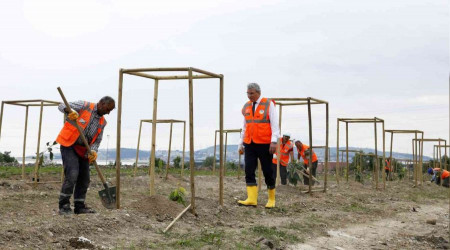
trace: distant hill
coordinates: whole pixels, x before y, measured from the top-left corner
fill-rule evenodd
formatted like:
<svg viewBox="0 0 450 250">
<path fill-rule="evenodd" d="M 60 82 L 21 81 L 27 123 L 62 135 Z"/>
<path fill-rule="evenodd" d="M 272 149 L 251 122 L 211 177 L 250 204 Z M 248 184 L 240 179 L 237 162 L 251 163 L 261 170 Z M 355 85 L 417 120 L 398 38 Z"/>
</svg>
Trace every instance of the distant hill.
<svg viewBox="0 0 450 250">
<path fill-rule="evenodd" d="M 195 161 L 202 161 L 209 156 L 213 156 L 214 152 L 214 145 L 203 149 L 195 150 Z M 98 160 L 101 161 L 108 159 L 108 161 L 115 161 L 116 153 L 115 149 L 109 149 L 108 152 L 102 148 L 98 153 Z M 228 145 L 226 150 L 227 161 L 238 161 L 238 145 Z M 132 148 L 121 148 L 121 158 L 124 160 L 131 160 L 136 158 L 136 149 Z M 393 152 L 393 158 L 402 159 L 412 159 L 412 154 Z M 148 160 L 150 156 L 150 151 L 140 150 L 139 153 L 139 160 L 142 161 Z M 166 160 L 168 151 L 166 150 L 156 150 L 156 157 Z M 355 150 L 362 151 L 365 153 L 374 153 L 374 149 L 368 148 L 363 148 L 349 147 L 349 150 Z M 330 157 L 329 161 L 336 161 L 336 147 L 330 147 Z M 324 161 L 324 149 L 314 149 L 320 161 Z M 173 150 L 171 153 L 171 160 L 178 156 L 182 157 L 182 151 L 178 150 Z M 186 151 L 185 156 L 185 161 L 189 161 L 189 151 Z M 216 158 L 219 159 L 219 146 L 216 147 Z M 55 159 L 62 159 L 58 151 L 55 154 Z M 349 158 L 353 157 L 355 153 L 349 151 Z M 430 157 L 424 156 L 424 161 L 427 161 L 431 159 Z M 382 156 L 382 151 L 378 151 L 378 155 Z M 390 153 L 386 150 L 386 158 Z M 295 158 L 297 154 L 295 149 L 294 150 Z M 344 152 L 344 159 L 346 157 Z"/>
</svg>

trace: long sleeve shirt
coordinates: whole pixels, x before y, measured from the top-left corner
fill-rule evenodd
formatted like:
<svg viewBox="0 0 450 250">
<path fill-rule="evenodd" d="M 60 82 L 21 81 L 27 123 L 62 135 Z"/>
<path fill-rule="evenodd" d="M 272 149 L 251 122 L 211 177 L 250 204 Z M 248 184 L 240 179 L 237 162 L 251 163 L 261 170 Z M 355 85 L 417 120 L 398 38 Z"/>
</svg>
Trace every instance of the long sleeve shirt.
<svg viewBox="0 0 450 250">
<path fill-rule="evenodd" d="M 95 104 L 95 106 L 92 112 L 91 118 L 88 124 L 84 130 L 84 134 L 88 142 L 90 143 L 96 134 L 99 127 L 100 126 L 99 121 L 101 117 L 97 112 L 97 104 Z M 71 108 L 79 113 L 81 109 L 82 109 L 84 105 L 84 101 L 79 100 L 81 101 L 71 102 L 69 104 Z M 98 151 L 99 146 L 102 140 L 104 130 L 102 130 L 100 134 L 98 136 L 95 142 L 91 145 L 90 146 L 91 150 Z M 59 111 L 63 113 L 67 113 L 64 110 L 66 107 L 64 103 L 60 103 L 58 107 Z M 84 146 L 84 144 L 80 136 L 75 143 L 75 144 Z M 105 122 L 105 127 L 106 125 L 106 120 Z"/>
<path fill-rule="evenodd" d="M 279 124 L 279 117 L 277 111 L 273 102 L 271 101 L 269 105 L 269 117 L 271 129 L 272 133 L 271 142 L 277 142 L 280 135 Z M 240 141 L 240 144 L 242 147 L 243 143 L 243 139 L 245 135 L 246 127 L 246 121 L 244 116 L 243 121 L 243 123 Z M 255 109 L 253 110 L 256 110 L 263 97 L 261 95 L 258 100 L 256 102 Z"/>
</svg>

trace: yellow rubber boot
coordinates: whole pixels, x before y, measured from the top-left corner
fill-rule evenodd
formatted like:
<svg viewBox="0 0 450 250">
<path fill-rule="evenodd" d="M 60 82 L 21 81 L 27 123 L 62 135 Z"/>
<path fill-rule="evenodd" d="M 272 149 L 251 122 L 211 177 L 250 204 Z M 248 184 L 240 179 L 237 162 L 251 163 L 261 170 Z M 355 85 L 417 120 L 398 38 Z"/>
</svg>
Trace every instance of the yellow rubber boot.
<svg viewBox="0 0 450 250">
<path fill-rule="evenodd" d="M 265 204 L 265 208 L 274 208 L 275 206 L 275 188 L 273 189 L 268 189 L 268 201 L 266 205 Z"/>
<path fill-rule="evenodd" d="M 257 206 L 258 191 L 258 187 L 256 186 L 247 186 L 247 192 L 248 198 L 245 200 L 244 201 L 240 200 L 238 201 L 239 205 L 250 206 Z"/>
</svg>

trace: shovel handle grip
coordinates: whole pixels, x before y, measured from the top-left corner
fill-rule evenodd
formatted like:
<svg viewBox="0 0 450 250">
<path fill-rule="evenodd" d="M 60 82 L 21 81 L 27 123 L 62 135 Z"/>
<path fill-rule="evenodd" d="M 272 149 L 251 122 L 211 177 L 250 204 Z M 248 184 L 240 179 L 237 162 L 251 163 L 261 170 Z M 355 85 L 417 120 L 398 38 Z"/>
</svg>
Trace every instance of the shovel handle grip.
<svg viewBox="0 0 450 250">
<path fill-rule="evenodd" d="M 85 136 L 84 137 L 84 132 L 79 125 L 78 122 L 75 121 L 75 126 L 79 132 L 81 137 L 84 144 L 87 149 L 88 154 L 92 153 L 88 142 Z M 69 111 L 69 113 L 72 111 L 69 104 L 62 91 L 60 87 L 57 87 L 57 89 L 66 107 Z M 104 185 L 107 185 L 104 177 L 99 167 L 98 166 L 96 161 L 93 162 L 99 176 L 99 177 Z"/>
</svg>

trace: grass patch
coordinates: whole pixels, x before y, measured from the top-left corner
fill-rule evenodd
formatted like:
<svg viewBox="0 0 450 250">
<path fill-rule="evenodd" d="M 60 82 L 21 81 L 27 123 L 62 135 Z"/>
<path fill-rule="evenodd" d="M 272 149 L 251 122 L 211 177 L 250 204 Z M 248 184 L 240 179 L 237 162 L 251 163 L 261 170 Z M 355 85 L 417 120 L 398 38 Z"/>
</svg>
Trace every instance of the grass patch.
<svg viewBox="0 0 450 250">
<path fill-rule="evenodd" d="M 298 242 L 301 240 L 296 236 L 288 233 L 282 230 L 280 230 L 275 227 L 269 227 L 258 225 L 260 226 L 256 226 L 249 229 L 251 233 L 252 233 L 260 237 L 265 237 L 263 238 L 269 239 L 279 244 L 280 241 L 286 241 L 291 243 Z"/>
<path fill-rule="evenodd" d="M 352 202 L 352 203 L 343 207 L 342 210 L 346 212 L 366 212 L 370 211 L 370 209 L 366 207 L 361 204 L 356 202 Z"/>
<path fill-rule="evenodd" d="M 224 231 L 220 230 L 202 230 L 199 235 L 195 235 L 189 234 L 174 236 L 176 235 L 167 235 L 171 238 L 180 238 L 174 242 L 170 243 L 170 247 L 179 248 L 200 248 L 204 246 L 210 246 L 221 247 L 223 244 L 223 240 L 225 237 Z"/>
</svg>

